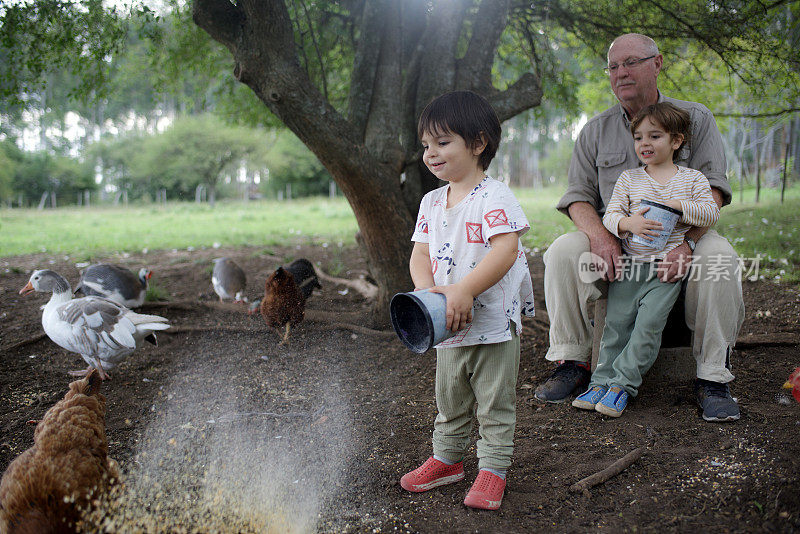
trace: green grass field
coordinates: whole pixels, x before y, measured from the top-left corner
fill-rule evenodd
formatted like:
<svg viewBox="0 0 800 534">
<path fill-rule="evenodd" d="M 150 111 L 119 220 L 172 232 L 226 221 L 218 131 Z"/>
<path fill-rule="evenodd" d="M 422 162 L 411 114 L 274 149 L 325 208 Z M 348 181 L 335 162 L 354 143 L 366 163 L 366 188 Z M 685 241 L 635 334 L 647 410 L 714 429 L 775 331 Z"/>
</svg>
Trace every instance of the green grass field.
<svg viewBox="0 0 800 534">
<path fill-rule="evenodd" d="M 336 243 L 353 244 L 357 226 L 347 201 L 340 197 L 333 200 L 319 198 L 289 201 L 221 202 L 215 208 L 191 203 L 176 203 L 161 207 L 156 206 L 65 208 L 54 210 L 0 209 L 0 257 L 40 252 L 71 255 L 76 261 L 87 261 L 111 253 L 180 248 L 242 245 L 267 247 L 280 245 Z M 787 192 L 785 203 L 780 204 L 778 190 L 763 190 L 760 204 L 738 202 L 739 194 L 735 191 L 733 204 L 723 210 L 717 229 L 731 241 L 741 256 L 748 259 L 761 255 L 760 272 L 765 278 L 800 283 L 800 188 L 796 187 Z M 523 239 L 524 244 L 534 250 L 543 250 L 559 235 L 573 228 L 570 220 L 553 209 L 563 189 L 553 187 L 544 189 L 516 189 L 516 194 L 532 226 Z M 755 198 L 752 189 L 744 193 L 745 200 Z"/>
</svg>

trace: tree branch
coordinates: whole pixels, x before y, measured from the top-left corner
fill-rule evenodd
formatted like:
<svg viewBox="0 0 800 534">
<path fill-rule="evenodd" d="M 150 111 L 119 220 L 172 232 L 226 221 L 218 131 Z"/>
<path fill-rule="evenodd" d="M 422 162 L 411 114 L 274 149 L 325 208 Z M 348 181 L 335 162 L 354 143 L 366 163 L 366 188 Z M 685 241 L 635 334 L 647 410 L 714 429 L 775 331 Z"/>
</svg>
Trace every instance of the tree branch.
<svg viewBox="0 0 800 534">
<path fill-rule="evenodd" d="M 413 116 L 418 117 L 422 110 L 431 99 L 445 92 L 453 89 L 455 85 L 457 47 L 469 1 L 463 0 L 448 0 L 436 3 L 432 12 L 428 14 L 429 20 L 428 27 L 436 30 L 426 32 L 422 39 L 422 43 L 419 79 Z"/>
<path fill-rule="evenodd" d="M 502 122 L 516 115 L 525 110 L 539 105 L 543 94 L 539 78 L 529 72 L 524 74 L 512 85 L 505 90 L 488 95 L 487 98 L 494 108 L 501 122 Z"/>
<path fill-rule="evenodd" d="M 366 146 L 383 163 L 388 164 L 399 173 L 402 167 L 405 155 L 398 140 L 403 124 L 404 104 L 398 96 L 398 89 L 402 84 L 400 49 L 402 41 L 399 27 L 397 21 L 400 16 L 399 2 L 387 1 L 378 21 L 379 27 L 372 31 L 380 35 L 380 53 L 373 86 L 372 94 L 364 137 Z"/>
<path fill-rule="evenodd" d="M 620 473 L 635 462 L 643 455 L 643 448 L 638 448 L 619 459 L 606 468 L 583 479 L 570 486 L 569 491 L 574 493 L 581 492 L 586 496 L 590 496 L 588 489 L 594 486 L 602 483 L 606 481 Z"/>
<path fill-rule="evenodd" d="M 235 53 L 236 45 L 240 36 L 242 20 L 243 16 L 239 8 L 227 0 L 194 0 L 192 16 L 196 25 L 208 33 L 213 38 Z"/>
<path fill-rule="evenodd" d="M 354 55 L 348 106 L 348 117 L 360 139 L 364 137 L 380 52 L 380 32 L 370 31 L 377 23 L 380 18 L 379 10 L 386 5 L 380 2 L 365 2 L 359 28 L 359 34 Z"/>
<path fill-rule="evenodd" d="M 474 19 L 473 31 L 466 54 L 458 62 L 458 71 L 455 89 L 476 89 L 483 93 L 487 92 L 491 86 L 491 71 L 500 37 L 506 26 L 508 16 L 509 0 L 482 1 Z"/>
<path fill-rule="evenodd" d="M 307 6 L 303 0 L 299 0 L 305 15 L 317 57 L 320 66 L 323 95 L 326 100 L 328 100 L 327 82 L 324 62 L 323 61 L 315 31 L 313 25 Z"/>
<path fill-rule="evenodd" d="M 788 108 L 771 112 L 757 113 L 736 113 L 718 112 L 714 112 L 715 117 L 744 118 L 764 118 L 775 117 L 800 112 L 800 107 L 791 107 L 793 108 Z"/>
</svg>

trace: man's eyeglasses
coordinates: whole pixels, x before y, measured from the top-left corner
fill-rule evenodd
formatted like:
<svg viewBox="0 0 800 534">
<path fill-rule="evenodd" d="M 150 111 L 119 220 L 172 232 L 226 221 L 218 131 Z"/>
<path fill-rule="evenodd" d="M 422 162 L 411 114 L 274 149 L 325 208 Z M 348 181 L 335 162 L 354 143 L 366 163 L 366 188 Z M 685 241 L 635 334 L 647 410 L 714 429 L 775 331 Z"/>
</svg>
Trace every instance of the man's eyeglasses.
<svg viewBox="0 0 800 534">
<path fill-rule="evenodd" d="M 648 60 L 656 57 L 656 55 L 652 55 L 647 57 L 639 59 L 628 59 L 620 64 L 611 64 L 604 68 L 604 72 L 608 74 L 617 72 L 620 66 L 630 69 L 635 67 Z"/>
</svg>

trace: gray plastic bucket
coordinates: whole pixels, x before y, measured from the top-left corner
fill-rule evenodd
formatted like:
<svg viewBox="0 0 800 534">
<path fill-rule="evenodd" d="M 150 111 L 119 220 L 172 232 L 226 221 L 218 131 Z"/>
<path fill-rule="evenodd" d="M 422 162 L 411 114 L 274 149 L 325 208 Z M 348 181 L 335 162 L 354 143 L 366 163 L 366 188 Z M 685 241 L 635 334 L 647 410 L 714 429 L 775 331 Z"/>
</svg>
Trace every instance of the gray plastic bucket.
<svg viewBox="0 0 800 534">
<path fill-rule="evenodd" d="M 398 293 L 392 298 L 390 304 L 390 313 L 392 324 L 398 336 L 409 349 L 416 353 L 423 353 L 443 341 L 453 336 L 456 333 L 446 329 L 446 297 L 439 293 L 432 293 L 427 290 L 414 291 L 416 292 Z"/>
<path fill-rule="evenodd" d="M 654 250 L 661 250 L 665 247 L 670 235 L 679 219 L 683 215 L 681 211 L 659 203 L 646 200 L 641 200 L 641 206 L 651 208 L 642 216 L 647 219 L 662 223 L 662 228 L 657 237 L 654 237 L 652 241 L 643 238 L 637 235 L 633 235 L 630 240 L 633 243 L 643 245 Z"/>
</svg>

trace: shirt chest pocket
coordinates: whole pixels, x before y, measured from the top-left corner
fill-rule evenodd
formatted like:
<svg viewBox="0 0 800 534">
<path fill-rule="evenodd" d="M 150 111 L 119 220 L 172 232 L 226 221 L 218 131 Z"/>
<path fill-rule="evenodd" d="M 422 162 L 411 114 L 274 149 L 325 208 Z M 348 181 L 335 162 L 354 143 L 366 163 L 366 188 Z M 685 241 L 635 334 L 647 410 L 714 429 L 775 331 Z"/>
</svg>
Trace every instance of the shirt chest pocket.
<svg viewBox="0 0 800 534">
<path fill-rule="evenodd" d="M 610 200 L 614 186 L 622 171 L 635 166 L 627 162 L 627 154 L 624 152 L 599 152 L 596 158 L 596 164 L 598 175 L 598 186 L 603 206 L 600 211 L 604 211 L 604 209 Z"/>
<path fill-rule="evenodd" d="M 622 152 L 606 152 L 597 154 L 596 165 L 601 173 L 605 169 L 613 168 L 623 164 L 626 158 L 626 153 Z"/>
</svg>

